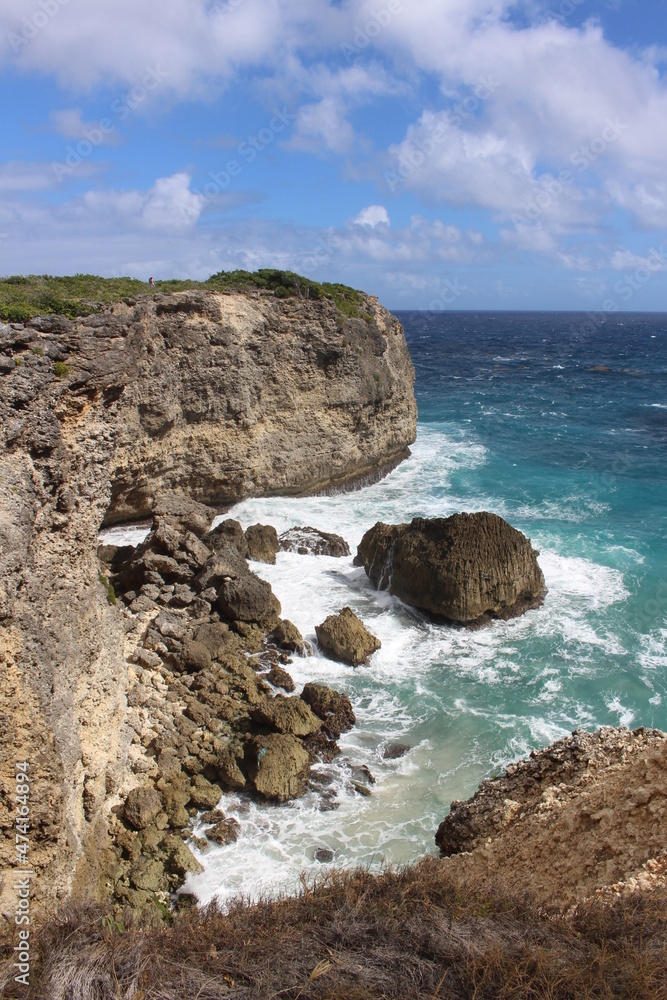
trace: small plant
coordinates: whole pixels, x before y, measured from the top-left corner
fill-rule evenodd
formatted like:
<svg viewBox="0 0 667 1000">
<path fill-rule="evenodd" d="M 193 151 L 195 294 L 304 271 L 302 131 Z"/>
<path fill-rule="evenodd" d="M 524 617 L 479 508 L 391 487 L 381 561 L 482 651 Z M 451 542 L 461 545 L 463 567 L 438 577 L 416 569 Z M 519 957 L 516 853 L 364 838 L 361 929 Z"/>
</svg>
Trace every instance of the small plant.
<svg viewBox="0 0 667 1000">
<path fill-rule="evenodd" d="M 39 356 L 43 356 L 43 349 L 39 346 L 35 346 L 31 348 L 31 350 L 33 354 Z"/>
<path fill-rule="evenodd" d="M 61 361 L 56 361 L 54 365 L 54 370 L 56 377 L 60 378 L 64 378 L 69 375 L 71 370 L 68 365 Z"/>
<path fill-rule="evenodd" d="M 374 373 L 374 378 L 378 387 L 380 386 L 380 382 L 381 382 L 380 376 L 378 373 Z"/>
<path fill-rule="evenodd" d="M 22 366 L 23 364 L 23 359 L 20 357 L 15 357 L 14 360 L 16 366 Z"/>
<path fill-rule="evenodd" d="M 115 606 L 117 603 L 114 586 L 102 572 L 98 569 L 98 576 L 99 582 L 107 589 L 107 600 L 110 605 Z"/>
<path fill-rule="evenodd" d="M 116 919 L 113 914 L 109 913 L 102 917 L 100 922 L 102 929 L 106 929 L 112 933 L 124 933 L 125 927 L 122 921 Z"/>
</svg>

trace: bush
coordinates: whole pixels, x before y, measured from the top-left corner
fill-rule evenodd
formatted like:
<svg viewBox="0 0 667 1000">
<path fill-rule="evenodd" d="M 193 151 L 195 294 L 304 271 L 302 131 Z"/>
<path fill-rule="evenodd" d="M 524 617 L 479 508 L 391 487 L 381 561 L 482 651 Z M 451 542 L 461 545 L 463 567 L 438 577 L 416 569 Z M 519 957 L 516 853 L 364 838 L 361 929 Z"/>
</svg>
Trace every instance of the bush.
<svg viewBox="0 0 667 1000">
<path fill-rule="evenodd" d="M 56 377 L 60 378 L 64 378 L 68 376 L 71 371 L 67 364 L 61 361 L 56 361 L 54 365 L 54 370 Z"/>
</svg>

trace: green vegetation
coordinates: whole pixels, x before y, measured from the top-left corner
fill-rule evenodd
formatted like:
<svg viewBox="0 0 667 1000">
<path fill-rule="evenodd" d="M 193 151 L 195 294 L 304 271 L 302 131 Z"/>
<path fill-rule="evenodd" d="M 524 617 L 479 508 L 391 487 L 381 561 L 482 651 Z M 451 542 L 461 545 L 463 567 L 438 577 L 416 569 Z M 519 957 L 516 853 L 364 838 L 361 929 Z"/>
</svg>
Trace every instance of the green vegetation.
<svg viewBox="0 0 667 1000">
<path fill-rule="evenodd" d="M 109 582 L 108 578 L 98 569 L 98 578 L 100 582 L 107 590 L 107 600 L 110 605 L 116 605 L 117 601 L 113 584 Z"/>
<path fill-rule="evenodd" d="M 70 374 L 71 370 L 67 364 L 61 361 L 56 361 L 54 365 L 54 372 L 58 378 L 65 378 Z"/>
<path fill-rule="evenodd" d="M 71 318 L 88 315 L 114 303 L 141 295 L 175 292 L 190 289 L 230 291 L 246 291 L 261 290 L 272 292 L 279 298 L 332 299 L 343 316 L 357 318 L 362 300 L 362 293 L 348 286 L 336 283 L 318 283 L 289 271 L 274 269 L 261 269 L 255 272 L 240 270 L 216 273 L 204 282 L 174 279 L 156 281 L 153 286 L 134 278 L 104 278 L 92 275 L 80 274 L 65 277 L 41 276 L 14 276 L 0 279 L 0 322 L 26 322 L 34 316 L 50 314 L 61 315 Z"/>
<path fill-rule="evenodd" d="M 437 859 L 431 857 L 412 867 L 375 876 L 365 871 L 331 872 L 313 888 L 304 881 L 300 895 L 250 906 L 238 901 L 226 915 L 212 906 L 179 910 L 167 924 L 153 912 L 110 911 L 71 904 L 47 924 L 31 926 L 30 948 L 32 960 L 29 988 L 14 982 L 16 929 L 6 921 L 0 967 L 0 991 L 4 997 L 25 1000 L 115 1000 L 132 997 L 143 1000 L 258 1000 L 472 1000 L 613 1000 L 664 1000 L 667 995 L 667 889 L 656 886 L 654 891 L 586 901 L 569 918 L 545 913 L 527 899 L 489 888 L 456 883 Z"/>
<path fill-rule="evenodd" d="M 14 358 L 15 365 L 20 367 L 23 363 L 22 357 L 18 356 Z"/>
</svg>

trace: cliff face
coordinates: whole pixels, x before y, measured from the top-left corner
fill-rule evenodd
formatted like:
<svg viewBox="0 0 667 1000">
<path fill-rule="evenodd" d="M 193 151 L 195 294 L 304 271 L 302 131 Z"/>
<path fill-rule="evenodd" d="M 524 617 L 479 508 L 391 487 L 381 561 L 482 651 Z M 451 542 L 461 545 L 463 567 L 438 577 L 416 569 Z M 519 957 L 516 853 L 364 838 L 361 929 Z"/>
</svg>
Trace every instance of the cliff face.
<svg viewBox="0 0 667 1000">
<path fill-rule="evenodd" d="M 0 328 L 0 825 L 2 829 L 0 909 L 11 913 L 16 903 L 13 890 L 15 800 L 14 763 L 29 760 L 32 782 L 29 862 L 37 872 L 32 895 L 37 902 L 67 895 L 77 881 L 94 891 L 99 858 L 108 848 L 106 833 L 107 799 L 123 785 L 132 730 L 128 715 L 124 620 L 98 579 L 97 534 L 100 525 L 147 513 L 165 497 L 185 494 L 218 507 L 250 495 L 314 492 L 377 474 L 404 456 L 415 435 L 414 374 L 399 322 L 369 298 L 363 303 L 370 320 L 342 320 L 332 302 L 190 292 L 125 303 L 83 320 L 48 317 Z"/>
<path fill-rule="evenodd" d="M 510 891 L 529 894 L 543 907 L 569 908 L 595 896 L 611 897 L 626 892 L 665 885 L 667 877 L 667 736 L 658 730 L 603 728 L 594 734 L 579 731 L 508 767 L 505 776 L 484 782 L 470 800 L 452 802 L 450 813 L 440 825 L 436 837 L 447 873 L 465 885 L 490 883 Z"/>
</svg>

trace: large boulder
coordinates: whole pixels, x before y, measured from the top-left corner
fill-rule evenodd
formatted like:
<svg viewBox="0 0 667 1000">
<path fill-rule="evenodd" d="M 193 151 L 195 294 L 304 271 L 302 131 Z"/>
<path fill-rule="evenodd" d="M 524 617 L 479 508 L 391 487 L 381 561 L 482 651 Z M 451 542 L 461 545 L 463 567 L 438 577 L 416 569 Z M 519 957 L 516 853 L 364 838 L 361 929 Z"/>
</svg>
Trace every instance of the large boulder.
<svg viewBox="0 0 667 1000">
<path fill-rule="evenodd" d="M 287 619 L 283 619 L 278 622 L 270 637 L 280 649 L 290 652 L 296 653 L 301 656 L 305 656 L 310 655 L 312 651 L 309 643 L 304 640 L 297 626 Z"/>
<path fill-rule="evenodd" d="M 348 544 L 342 536 L 317 529 L 309 526 L 303 527 L 296 526 L 279 535 L 280 550 L 305 554 L 326 555 L 334 557 L 345 557 L 351 554 Z"/>
<path fill-rule="evenodd" d="M 142 830 L 149 826 L 162 810 L 162 799 L 156 790 L 152 787 L 145 787 L 141 786 L 131 790 L 126 797 L 124 805 L 124 815 L 127 822 L 137 830 Z"/>
<path fill-rule="evenodd" d="M 363 536 L 354 562 L 363 565 L 371 581 L 380 589 L 387 589 L 406 603 L 457 623 L 473 622 L 485 615 L 508 618 L 540 605 L 545 589 L 544 577 L 529 539 L 497 515 L 485 512 L 456 514 L 446 518 L 416 518 L 409 524 L 389 525 L 379 522 Z"/>
<path fill-rule="evenodd" d="M 291 735 L 270 734 L 262 737 L 254 737 L 248 740 L 245 751 L 245 764 L 248 776 L 258 793 L 268 799 L 282 801 L 297 797 L 305 791 L 309 770 L 309 755 L 297 738 Z"/>
<path fill-rule="evenodd" d="M 250 711 L 251 718 L 259 725 L 275 730 L 280 733 L 303 737 L 318 731 L 322 725 L 322 720 L 316 716 L 307 703 L 298 697 L 286 697 L 281 694 L 271 698 L 266 698 Z"/>
<path fill-rule="evenodd" d="M 228 554 L 235 553 L 243 557 L 248 557 L 248 548 L 243 529 L 241 525 L 237 520 L 229 518 L 219 524 L 207 535 L 205 540 L 208 547 L 215 552 Z"/>
<path fill-rule="evenodd" d="M 216 514 L 215 510 L 186 496 L 172 493 L 166 493 L 158 496 L 154 502 L 152 512 L 155 517 L 164 519 L 181 532 L 191 531 L 200 538 L 206 535 Z"/>
<path fill-rule="evenodd" d="M 237 579 L 224 579 L 218 591 L 218 607 L 223 617 L 235 621 L 258 624 L 262 627 L 271 628 L 277 624 L 281 610 L 281 605 L 275 596 L 269 583 L 250 573 Z"/>
<path fill-rule="evenodd" d="M 339 614 L 328 616 L 321 625 L 316 626 L 317 639 L 322 650 L 330 657 L 355 666 L 367 662 L 370 655 L 382 646 L 380 641 L 367 630 L 362 622 L 349 607 L 344 607 Z"/>
<path fill-rule="evenodd" d="M 250 525 L 246 530 L 245 537 L 249 559 L 274 565 L 276 561 L 276 554 L 279 549 L 279 541 L 276 529 L 272 526 L 259 524 Z"/>
<path fill-rule="evenodd" d="M 324 723 L 323 729 L 331 739 L 338 739 L 342 733 L 352 728 L 356 721 L 355 715 L 349 697 L 334 690 L 323 684 L 309 682 L 305 686 L 300 697 Z"/>
</svg>

